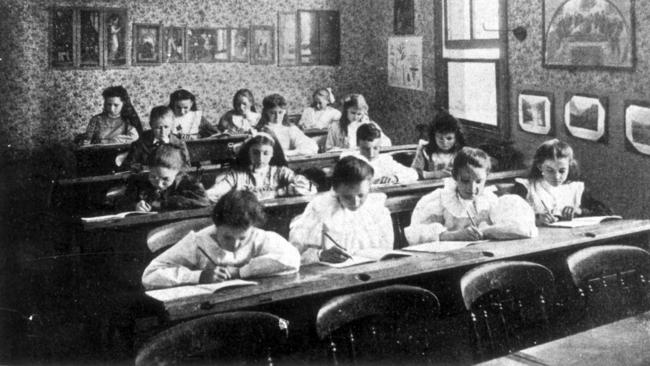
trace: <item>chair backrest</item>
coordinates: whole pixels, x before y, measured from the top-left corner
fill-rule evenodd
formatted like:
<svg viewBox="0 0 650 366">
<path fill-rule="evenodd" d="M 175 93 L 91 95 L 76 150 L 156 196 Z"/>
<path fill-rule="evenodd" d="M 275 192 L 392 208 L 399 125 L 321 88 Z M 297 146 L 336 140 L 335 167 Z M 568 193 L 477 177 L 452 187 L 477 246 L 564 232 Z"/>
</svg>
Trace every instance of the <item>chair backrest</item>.
<svg viewBox="0 0 650 366">
<path fill-rule="evenodd" d="M 401 164 L 405 166 L 410 167 L 415 157 L 416 151 L 414 150 L 411 150 L 407 151 L 396 151 L 388 153 L 388 154 L 392 156 L 394 160 Z"/>
<path fill-rule="evenodd" d="M 438 316 L 440 307 L 438 299 L 432 292 L 418 287 L 403 285 L 394 285 L 385 287 L 336 297 L 330 300 L 321 307 L 317 315 L 316 326 L 317 333 L 320 338 L 327 341 L 330 355 L 334 364 L 343 360 L 360 361 L 381 360 L 384 364 L 388 359 L 403 360 L 426 359 L 429 354 L 429 326 Z"/>
<path fill-rule="evenodd" d="M 551 337 L 549 324 L 550 310 L 548 306 L 555 294 L 554 276 L 549 269 L 536 263 L 520 261 L 503 261 L 482 265 L 467 272 L 460 280 L 461 291 L 465 306 L 470 315 L 471 331 L 470 338 L 477 356 L 484 358 L 520 349 Z"/>
<path fill-rule="evenodd" d="M 174 244 L 187 235 L 191 231 L 198 231 L 212 224 L 212 219 L 209 217 L 203 217 L 201 218 L 192 219 L 176 222 L 174 222 L 154 229 L 149 232 L 147 238 L 147 245 L 151 252 L 155 253 Z"/>
<path fill-rule="evenodd" d="M 272 365 L 273 361 L 272 356 L 284 346 L 287 340 L 289 323 L 284 319 L 268 313 L 243 311 L 234 313 L 215 314 L 184 322 L 174 326 L 156 335 L 139 349 L 135 362 L 136 366 L 198 363 L 202 365 L 219 361 L 225 364 L 230 364 L 237 361 L 245 361 L 249 363 L 262 363 Z"/>
<path fill-rule="evenodd" d="M 650 306 L 650 295 L 648 281 L 650 274 L 650 253 L 638 247 L 623 245 L 603 245 L 583 249 L 569 256 L 567 262 L 574 284 L 577 288 L 583 302 L 586 327 L 592 327 L 596 325 L 613 321 L 619 318 L 630 316 L 640 312 Z"/>
</svg>

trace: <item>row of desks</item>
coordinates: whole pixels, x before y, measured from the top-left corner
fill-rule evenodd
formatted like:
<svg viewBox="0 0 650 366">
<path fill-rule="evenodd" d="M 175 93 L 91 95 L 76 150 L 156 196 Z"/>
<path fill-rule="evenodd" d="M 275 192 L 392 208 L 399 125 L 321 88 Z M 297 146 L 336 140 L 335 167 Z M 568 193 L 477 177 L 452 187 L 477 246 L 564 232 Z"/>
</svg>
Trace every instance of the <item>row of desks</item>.
<svg viewBox="0 0 650 366">
<path fill-rule="evenodd" d="M 435 253 L 416 253 L 411 257 L 401 258 L 338 269 L 317 265 L 303 266 L 297 274 L 258 279 L 260 285 L 227 289 L 208 295 L 202 295 L 158 304 L 170 322 L 214 313 L 254 308 L 280 302 L 293 301 L 335 293 L 358 291 L 361 287 L 376 287 L 423 277 L 441 275 L 446 271 L 464 269 L 484 263 L 498 260 L 517 259 L 560 251 L 569 251 L 592 245 L 607 243 L 633 237 L 640 237 L 638 243 L 648 243 L 648 234 L 650 230 L 650 220 L 621 220 L 578 229 L 552 228 L 540 228 L 539 236 L 535 238 L 515 240 L 486 242 L 458 251 Z"/>
</svg>

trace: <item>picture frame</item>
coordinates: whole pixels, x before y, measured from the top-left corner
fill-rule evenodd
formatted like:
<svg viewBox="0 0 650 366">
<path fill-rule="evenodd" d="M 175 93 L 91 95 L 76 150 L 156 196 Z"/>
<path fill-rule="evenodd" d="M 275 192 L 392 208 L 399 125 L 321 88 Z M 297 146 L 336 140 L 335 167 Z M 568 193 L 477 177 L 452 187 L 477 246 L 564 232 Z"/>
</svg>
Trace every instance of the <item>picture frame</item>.
<svg viewBox="0 0 650 366">
<path fill-rule="evenodd" d="M 540 91 L 528 90 L 522 90 L 518 95 L 517 99 L 518 123 L 520 130 L 533 134 L 544 135 L 552 135 L 554 131 L 554 108 L 553 93 Z"/>
<path fill-rule="evenodd" d="M 188 62 L 225 62 L 229 60 L 229 53 L 226 41 L 228 32 L 223 33 L 226 28 L 189 28 L 187 34 L 187 58 Z"/>
<path fill-rule="evenodd" d="M 74 33 L 75 13 L 74 8 L 59 8 L 58 7 L 50 9 L 50 43 L 49 41 L 50 66 L 54 68 L 69 68 L 75 66 L 75 50 Z"/>
<path fill-rule="evenodd" d="M 229 33 L 230 42 L 229 43 L 230 61 L 235 62 L 248 62 L 250 57 L 249 46 L 250 41 L 249 36 L 249 28 L 230 28 Z"/>
<path fill-rule="evenodd" d="M 171 27 L 164 27 L 162 40 L 163 44 L 162 49 L 163 53 L 162 58 L 162 62 L 167 63 L 181 63 L 186 61 L 186 33 L 187 31 L 185 27 L 169 26 Z"/>
<path fill-rule="evenodd" d="M 549 68 L 590 69 L 607 69 L 634 70 L 636 61 L 634 6 L 634 0 L 592 0 L 585 7 L 582 0 L 545 0 L 543 7 L 543 45 L 542 49 L 543 66 Z"/>
<path fill-rule="evenodd" d="M 415 17 L 414 0 L 394 0 L 393 13 L 393 25 L 394 35 L 415 35 Z"/>
<path fill-rule="evenodd" d="M 251 26 L 250 31 L 250 63 L 254 65 L 266 65 L 275 63 L 274 26 L 269 26 L 261 25 L 259 26 Z"/>
<path fill-rule="evenodd" d="M 388 62 L 387 69 L 388 81 L 388 85 L 394 87 L 417 90 L 423 90 L 423 59 L 422 36 L 395 36 L 388 39 L 387 56 Z"/>
<path fill-rule="evenodd" d="M 133 65 L 157 65 L 161 63 L 162 55 L 161 39 L 162 27 L 160 24 L 133 23 L 132 27 L 133 27 L 132 49 L 133 55 Z"/>
<path fill-rule="evenodd" d="M 230 62 L 230 49 L 229 44 L 230 39 L 229 35 L 230 29 L 228 28 L 216 28 L 216 35 L 212 57 L 212 61 L 217 62 Z"/>
<path fill-rule="evenodd" d="M 607 143 L 607 118 L 607 106 L 608 108 L 607 98 L 588 94 L 566 93 L 565 97 L 564 116 L 564 120 L 565 126 L 569 134 L 574 137 L 594 142 Z"/>
<path fill-rule="evenodd" d="M 319 24 L 318 11 L 299 10 L 298 13 L 299 54 L 298 56 L 300 65 L 317 65 L 319 62 L 320 47 L 319 42 Z"/>
<path fill-rule="evenodd" d="M 650 155 L 650 102 L 633 100 L 625 100 L 624 105 L 625 133 L 627 149 L 643 155 Z"/>
<path fill-rule="evenodd" d="M 298 46 L 297 48 L 298 40 L 297 17 L 297 12 L 278 12 L 278 66 L 294 66 L 298 64 Z"/>
<path fill-rule="evenodd" d="M 102 65 L 103 56 L 105 47 L 102 47 L 103 19 L 101 10 L 95 9 L 84 9 L 79 9 L 79 34 L 78 63 L 80 67 L 100 68 Z M 116 37 L 118 37 L 116 43 L 116 50 L 120 50 L 119 46 L 124 37 L 120 37 L 121 33 L 117 31 Z"/>
<path fill-rule="evenodd" d="M 127 46 L 127 32 L 129 24 L 127 10 L 123 9 L 112 8 L 105 10 L 104 14 L 103 45 L 104 67 L 108 68 L 117 67 L 126 67 L 129 58 Z M 83 35 L 83 31 L 80 33 Z"/>
</svg>

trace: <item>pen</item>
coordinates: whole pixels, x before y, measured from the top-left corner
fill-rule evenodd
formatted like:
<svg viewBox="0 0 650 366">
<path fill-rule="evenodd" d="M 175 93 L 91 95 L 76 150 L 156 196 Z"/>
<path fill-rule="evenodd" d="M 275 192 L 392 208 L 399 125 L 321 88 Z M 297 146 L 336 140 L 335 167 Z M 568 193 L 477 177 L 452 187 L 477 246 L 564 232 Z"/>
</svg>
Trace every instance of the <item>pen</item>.
<svg viewBox="0 0 650 366">
<path fill-rule="evenodd" d="M 197 246 L 197 247 L 202 254 L 208 258 L 208 259 L 215 267 L 219 265 L 212 259 L 212 257 L 205 252 L 204 249 L 199 246 Z"/>
<path fill-rule="evenodd" d="M 323 235 L 327 237 L 335 246 L 341 250 L 343 254 L 349 258 L 351 258 L 351 257 L 342 246 L 337 243 L 326 231 L 323 231 Z"/>
<path fill-rule="evenodd" d="M 477 227 L 476 223 L 469 209 L 466 206 L 466 213 L 467 213 L 469 218 L 472 225 L 472 226 Z"/>
<path fill-rule="evenodd" d="M 544 201 L 545 200 L 540 199 L 540 201 L 544 207 L 546 211 L 547 214 L 551 214 L 551 212 L 548 207 Z"/>
</svg>

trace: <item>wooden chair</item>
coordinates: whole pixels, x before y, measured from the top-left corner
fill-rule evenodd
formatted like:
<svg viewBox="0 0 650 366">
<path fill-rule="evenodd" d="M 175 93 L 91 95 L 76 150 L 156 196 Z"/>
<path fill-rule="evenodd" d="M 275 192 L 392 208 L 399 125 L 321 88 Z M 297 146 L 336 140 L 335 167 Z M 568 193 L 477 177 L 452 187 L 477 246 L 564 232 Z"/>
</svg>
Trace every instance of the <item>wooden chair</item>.
<svg viewBox="0 0 650 366">
<path fill-rule="evenodd" d="M 554 276 L 548 268 L 535 263 L 520 261 L 505 261 L 486 264 L 475 268 L 463 275 L 460 282 L 463 300 L 470 317 L 470 339 L 473 345 L 476 357 L 482 359 L 514 351 L 551 338 L 548 304 L 554 295 Z"/>
<path fill-rule="evenodd" d="M 218 361 L 225 364 L 240 363 L 273 364 L 273 355 L 284 346 L 288 337 L 288 321 L 268 313 L 243 311 L 238 312 L 210 315 L 178 324 L 158 334 L 148 341 L 138 352 L 135 362 L 136 366 L 179 364 L 206 364 L 210 361 Z"/>
<path fill-rule="evenodd" d="M 650 308 L 650 287 L 648 281 L 650 273 L 650 253 L 638 247 L 622 245 L 603 245 L 583 249 L 569 256 L 567 262 L 574 284 L 578 290 L 584 310 L 581 326 L 590 328 L 600 324 L 607 323 L 642 312 Z"/>
<path fill-rule="evenodd" d="M 168 224 L 154 229 L 149 232 L 147 236 L 147 245 L 151 252 L 155 253 L 176 243 L 191 231 L 197 231 L 209 226 L 213 223 L 211 217 L 203 217 L 200 218 L 185 220 Z"/>
<path fill-rule="evenodd" d="M 439 316 L 439 301 L 433 293 L 422 288 L 403 285 L 394 285 L 377 289 L 335 297 L 323 305 L 318 312 L 316 323 L 317 334 L 321 340 L 327 339 L 330 357 L 333 364 L 378 360 L 385 364 L 392 360 L 412 363 L 416 360 L 421 362 L 429 356 L 429 343 L 428 324 Z"/>
</svg>

